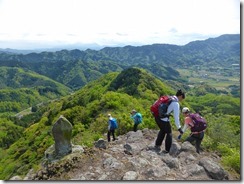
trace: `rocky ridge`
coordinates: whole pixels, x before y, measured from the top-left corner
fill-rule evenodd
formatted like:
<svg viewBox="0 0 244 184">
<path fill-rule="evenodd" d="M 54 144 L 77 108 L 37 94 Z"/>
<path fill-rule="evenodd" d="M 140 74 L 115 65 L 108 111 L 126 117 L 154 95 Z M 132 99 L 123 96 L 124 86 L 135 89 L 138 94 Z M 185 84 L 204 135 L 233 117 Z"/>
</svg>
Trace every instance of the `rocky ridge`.
<svg viewBox="0 0 244 184">
<path fill-rule="evenodd" d="M 76 150 L 60 159 L 56 160 L 48 161 L 47 160 L 42 163 L 42 167 L 39 171 L 30 170 L 23 180 L 97 180 L 141 180 L 145 181 L 150 180 L 197 180 L 201 181 L 206 180 L 235 180 L 230 174 L 221 167 L 220 162 L 220 157 L 216 154 L 203 151 L 200 154 L 196 153 L 194 146 L 188 142 L 180 142 L 173 138 L 173 143 L 169 153 L 157 152 L 148 148 L 153 145 L 158 131 L 156 130 L 144 129 L 136 132 L 131 131 L 124 135 L 118 136 L 116 141 L 108 142 L 105 139 L 106 135 L 104 135 L 104 139 L 101 139 L 94 143 L 94 148 L 89 148 L 83 147 L 83 149 Z M 18 175 L 10 179 L 13 180 L 22 180 Z M 164 150 L 164 141 L 161 149 Z"/>
</svg>

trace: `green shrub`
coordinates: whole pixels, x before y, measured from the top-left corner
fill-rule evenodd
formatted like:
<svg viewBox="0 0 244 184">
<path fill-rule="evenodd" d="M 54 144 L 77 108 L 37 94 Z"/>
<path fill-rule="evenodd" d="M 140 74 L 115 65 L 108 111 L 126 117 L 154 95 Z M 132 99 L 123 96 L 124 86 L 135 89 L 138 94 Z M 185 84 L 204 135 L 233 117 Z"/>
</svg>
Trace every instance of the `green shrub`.
<svg viewBox="0 0 244 184">
<path fill-rule="evenodd" d="M 229 168 L 230 169 L 232 168 L 233 169 L 239 174 L 241 174 L 241 167 L 240 152 L 239 150 L 231 149 L 230 152 L 231 153 L 227 155 L 222 157 L 222 161 L 223 165 Z"/>
</svg>

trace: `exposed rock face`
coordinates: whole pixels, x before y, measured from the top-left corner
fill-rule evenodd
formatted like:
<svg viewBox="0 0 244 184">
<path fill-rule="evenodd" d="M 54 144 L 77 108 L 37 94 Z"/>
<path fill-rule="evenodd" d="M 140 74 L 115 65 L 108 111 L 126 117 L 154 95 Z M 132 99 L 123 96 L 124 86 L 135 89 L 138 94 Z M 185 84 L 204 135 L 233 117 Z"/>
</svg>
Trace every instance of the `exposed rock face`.
<svg viewBox="0 0 244 184">
<path fill-rule="evenodd" d="M 13 180 L 18 181 L 23 179 L 19 176 L 13 176 L 13 177 L 9 179 L 11 180 Z"/>
<path fill-rule="evenodd" d="M 137 180 L 141 180 L 145 181 L 152 180 L 196 180 L 200 181 L 204 180 L 234 180 L 219 164 L 220 159 L 216 154 L 205 152 L 201 152 L 201 154 L 196 154 L 195 147 L 188 142 L 181 143 L 174 139 L 172 147 L 169 153 L 157 152 L 148 149 L 148 147 L 154 145 L 158 130 L 143 129 L 136 132 L 129 132 L 125 135 L 117 136 L 118 140 L 109 143 L 106 141 L 106 137 L 95 142 L 93 148 L 84 148 L 84 152 L 80 153 L 72 153 L 44 168 L 38 171 L 30 177 L 28 177 L 28 180 L 105 180 L 112 180 L 116 181 L 121 180 L 128 180 L 132 181 Z M 164 150 L 164 142 L 161 148 Z"/>
<path fill-rule="evenodd" d="M 227 175 L 227 174 L 224 170 L 224 169 L 220 167 L 217 163 L 213 162 L 213 160 L 206 157 L 202 158 L 199 162 L 199 165 L 202 166 L 211 177 L 216 180 L 220 180 L 224 179 Z"/>
<path fill-rule="evenodd" d="M 57 156 L 63 156 L 68 154 L 72 152 L 72 146 L 71 142 L 72 132 L 72 125 L 65 117 L 61 116 L 60 117 L 57 121 L 53 126 L 52 131 L 55 142 L 55 152 Z"/>
</svg>

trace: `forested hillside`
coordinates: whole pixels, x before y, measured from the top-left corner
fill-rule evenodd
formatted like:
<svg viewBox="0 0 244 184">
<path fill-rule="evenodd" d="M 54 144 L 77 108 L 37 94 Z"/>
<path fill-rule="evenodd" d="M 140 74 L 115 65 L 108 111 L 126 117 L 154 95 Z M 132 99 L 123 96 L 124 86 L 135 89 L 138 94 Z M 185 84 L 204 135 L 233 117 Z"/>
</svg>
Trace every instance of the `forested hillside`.
<svg viewBox="0 0 244 184">
<path fill-rule="evenodd" d="M 0 137 L 0 154 L 2 158 L 0 162 L 0 179 L 6 180 L 16 175 L 24 176 L 31 169 L 36 169 L 43 158 L 45 150 L 54 143 L 51 133 L 52 126 L 61 114 L 65 117 L 73 124 L 72 138 L 73 143 L 89 147 L 107 132 L 107 114 L 110 113 L 117 118 L 119 124 L 119 128 L 116 132 L 117 135 L 122 135 L 133 129 L 133 124 L 130 118 L 129 112 L 134 108 L 143 114 L 143 124 L 140 125 L 140 129 L 146 128 L 153 129 L 158 129 L 150 112 L 150 105 L 161 95 L 166 94 L 170 94 L 174 95 L 177 87 L 173 88 L 145 70 L 140 68 L 128 68 L 120 72 L 110 72 L 96 80 L 90 82 L 79 90 L 58 100 L 53 101 L 37 107 L 36 111 L 23 117 L 22 119 L 4 118 L 0 119 L 0 128 L 1 132 Z M 236 175 L 240 175 L 240 99 L 227 94 L 220 93 L 216 94 L 209 90 L 207 94 L 196 96 L 197 89 L 186 95 L 185 101 L 181 103 L 181 107 L 188 106 L 193 111 L 201 111 L 202 115 L 208 120 L 208 128 L 202 146 L 205 151 L 215 152 L 221 156 L 222 163 L 225 168 Z M 175 131 L 175 127 L 172 119 L 172 126 Z"/>
<path fill-rule="evenodd" d="M 175 94 L 176 90 L 181 89 L 186 92 L 186 98 L 181 107 L 187 106 L 193 111 L 200 111 L 208 122 L 208 128 L 202 145 L 204 150 L 217 153 L 221 158 L 221 162 L 227 170 L 240 177 L 240 64 L 240 35 L 222 35 L 222 36 L 201 41 L 195 41 L 183 46 L 164 44 L 157 44 L 141 46 L 109 47 L 98 50 L 87 49 L 86 51 L 74 50 L 63 50 L 55 52 L 49 52 L 22 54 L 16 54 L 8 52 L 0 52 L 0 153 L 1 157 L 0 164 L 0 178 L 5 180 L 17 175 L 23 176 L 31 169 L 37 169 L 38 165 L 42 160 L 45 150 L 54 143 L 51 133 L 52 126 L 60 115 L 64 115 L 73 125 L 72 138 L 75 144 L 90 147 L 107 132 L 107 114 L 112 113 L 117 119 L 119 123 L 119 128 L 116 133 L 121 136 L 131 130 L 133 125 L 129 113 L 133 108 L 143 113 L 143 123 L 140 128 L 158 129 L 150 112 L 150 105 L 162 94 Z M 176 127 L 172 124 L 173 130 Z M 183 139 L 188 135 L 184 134 Z"/>
<path fill-rule="evenodd" d="M 172 45 L 168 44 L 157 44 L 141 46 L 107 47 L 97 51 L 95 50 L 87 49 L 86 51 L 74 50 L 69 51 L 65 50 L 54 52 L 49 52 L 22 54 L 0 53 L 0 66 L 20 67 L 31 70 L 57 81 L 73 89 L 78 89 L 87 83 L 102 76 L 104 74 L 114 71 L 121 71 L 126 68 L 133 66 L 137 66 L 146 69 L 159 78 L 168 80 L 170 79 L 180 81 L 184 80 L 178 70 L 185 68 L 192 71 L 200 68 L 204 70 L 211 71 L 215 74 L 217 73 L 222 76 L 229 75 L 234 71 L 229 71 L 233 64 L 240 64 L 240 35 L 223 35 L 216 38 L 212 38 L 202 41 L 195 41 L 183 46 Z"/>
<path fill-rule="evenodd" d="M 35 106 L 40 103 L 58 98 L 67 95 L 72 91 L 64 85 L 57 82 L 51 79 L 26 69 L 15 67 L 0 67 L 0 115 L 3 116 L 7 114 L 12 115 L 23 110 L 24 109 Z"/>
</svg>

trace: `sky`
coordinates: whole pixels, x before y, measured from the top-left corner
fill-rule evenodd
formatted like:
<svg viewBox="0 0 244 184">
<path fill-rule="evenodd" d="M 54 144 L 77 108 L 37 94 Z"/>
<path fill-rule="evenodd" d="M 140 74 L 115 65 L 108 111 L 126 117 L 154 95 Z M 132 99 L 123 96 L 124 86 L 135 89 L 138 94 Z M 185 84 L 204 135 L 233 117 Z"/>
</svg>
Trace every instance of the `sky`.
<svg viewBox="0 0 244 184">
<path fill-rule="evenodd" d="M 127 45 L 145 45 L 157 43 L 166 44 L 184 45 L 192 41 L 199 40 L 204 40 L 210 38 L 217 37 L 223 34 L 240 34 L 240 0 L 0 0 L 0 48 L 25 49 L 50 48 L 65 45 L 90 44 L 94 44 L 110 46 Z"/>
</svg>

